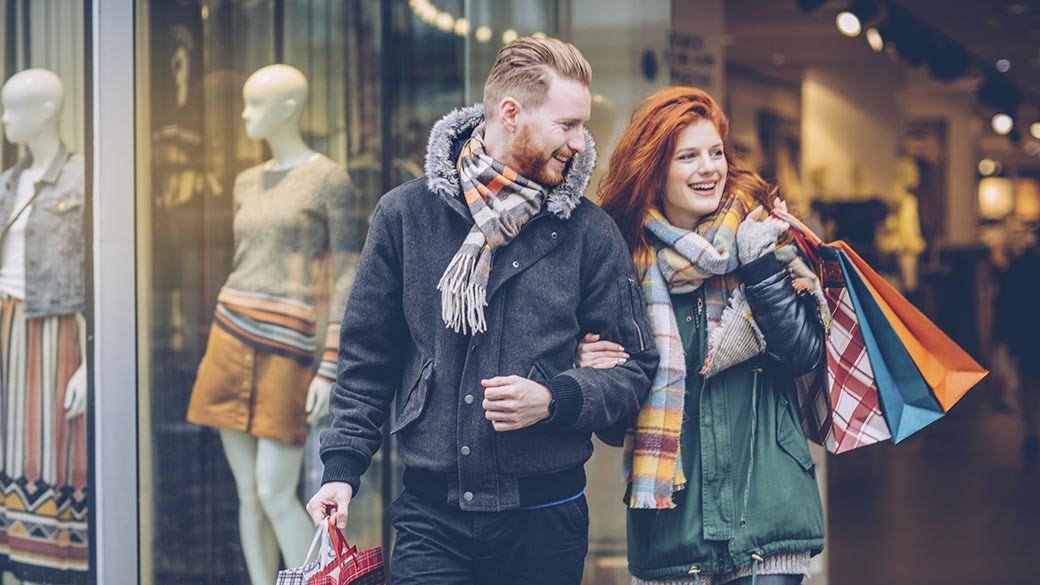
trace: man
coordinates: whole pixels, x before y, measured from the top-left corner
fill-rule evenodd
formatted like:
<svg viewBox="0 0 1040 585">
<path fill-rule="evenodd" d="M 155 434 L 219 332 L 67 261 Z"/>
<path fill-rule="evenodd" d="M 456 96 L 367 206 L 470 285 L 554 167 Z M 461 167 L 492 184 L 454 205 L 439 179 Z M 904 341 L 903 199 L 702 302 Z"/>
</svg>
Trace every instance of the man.
<svg viewBox="0 0 1040 585">
<path fill-rule="evenodd" d="M 404 493 L 387 511 L 397 531 L 390 580 L 393 584 L 579 584 L 588 543 L 584 464 L 592 453 L 591 432 L 631 417 L 647 393 L 657 360 L 640 292 L 625 242 L 609 217 L 583 196 L 596 157 L 585 126 L 590 114 L 590 66 L 576 48 L 556 39 L 521 38 L 500 50 L 485 86 L 484 105 L 453 111 L 436 124 L 429 139 L 425 176 L 386 193 L 376 207 L 342 326 L 338 376 L 331 398 L 332 425 L 322 436 L 323 486 L 307 506 L 316 523 L 328 515 L 345 528 L 349 502 L 381 441 L 380 429 L 397 397 L 392 433 L 397 434 L 399 457 L 405 466 Z M 573 361 L 578 340 L 591 331 L 622 343 L 629 356 L 613 369 L 574 368 Z"/>
</svg>

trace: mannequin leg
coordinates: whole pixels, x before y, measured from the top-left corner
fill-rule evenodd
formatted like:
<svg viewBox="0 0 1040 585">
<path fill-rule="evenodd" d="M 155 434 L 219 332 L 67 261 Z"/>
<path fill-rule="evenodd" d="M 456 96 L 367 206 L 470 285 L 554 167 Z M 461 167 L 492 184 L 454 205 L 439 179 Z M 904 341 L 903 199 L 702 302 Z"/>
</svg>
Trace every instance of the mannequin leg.
<svg viewBox="0 0 1040 585">
<path fill-rule="evenodd" d="M 255 585 L 263 585 L 274 583 L 276 579 L 279 559 L 278 546 L 274 530 L 261 504 L 258 487 L 257 466 L 258 442 L 257 438 L 242 432 L 220 429 L 220 434 L 225 453 L 235 479 L 239 502 L 239 527 L 241 544 L 251 582 Z"/>
<path fill-rule="evenodd" d="M 258 491 L 261 504 L 272 524 L 287 567 L 296 567 L 303 564 L 315 528 L 296 492 L 299 481 L 303 456 L 303 446 L 288 445 L 274 440 L 260 438 L 257 456 Z"/>
<path fill-rule="evenodd" d="M 28 581 L 21 581 L 10 572 L 3 572 L 2 585 L 40 585 L 36 583 Z"/>
</svg>

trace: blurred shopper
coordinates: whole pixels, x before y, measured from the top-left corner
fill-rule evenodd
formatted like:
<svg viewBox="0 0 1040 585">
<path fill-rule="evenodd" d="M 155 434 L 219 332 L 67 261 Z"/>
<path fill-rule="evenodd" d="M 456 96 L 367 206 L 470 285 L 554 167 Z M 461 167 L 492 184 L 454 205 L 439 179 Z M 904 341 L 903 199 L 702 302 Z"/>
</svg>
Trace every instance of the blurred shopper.
<svg viewBox="0 0 1040 585">
<path fill-rule="evenodd" d="M 1031 246 L 1011 261 L 1003 277 L 996 300 L 995 315 L 995 337 L 1004 343 L 1017 364 L 1019 401 L 1025 428 L 1023 451 L 1027 458 L 1034 459 L 1040 454 L 1040 388 L 1040 344 L 1037 337 L 1040 332 L 1040 315 L 1036 301 L 1038 279 L 1040 279 L 1040 237 Z"/>
<path fill-rule="evenodd" d="M 629 568 L 635 583 L 782 585 L 800 583 L 809 571 L 810 557 L 823 549 L 824 527 L 821 503 L 808 446 L 799 421 L 793 377 L 811 371 L 823 356 L 825 331 L 819 316 L 823 300 L 819 285 L 790 244 L 782 244 L 786 226 L 765 211 L 775 206 L 787 210 L 769 185 L 735 158 L 727 141 L 728 120 L 712 98 L 696 88 L 678 87 L 660 90 L 642 102 L 614 151 L 601 192 L 601 205 L 619 226 L 639 271 L 660 363 L 650 396 L 624 438 L 627 488 Z M 588 335 L 579 348 L 577 365 L 607 369 L 625 361 L 624 349 L 610 340 Z M 602 438 L 618 445 L 620 433 Z"/>
</svg>

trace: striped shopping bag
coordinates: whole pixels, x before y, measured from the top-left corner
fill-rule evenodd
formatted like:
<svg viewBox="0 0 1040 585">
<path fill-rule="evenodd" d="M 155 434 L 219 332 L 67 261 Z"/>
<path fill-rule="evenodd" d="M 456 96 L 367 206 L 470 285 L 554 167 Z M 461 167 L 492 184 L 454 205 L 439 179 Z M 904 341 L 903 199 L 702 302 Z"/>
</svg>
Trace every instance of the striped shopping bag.
<svg viewBox="0 0 1040 585">
<path fill-rule="evenodd" d="M 830 249 L 820 248 L 816 260 L 825 296 L 832 319 L 826 342 L 826 358 L 815 372 L 796 380 L 801 408 L 803 428 L 810 439 L 836 454 L 890 439 L 891 434 L 881 411 L 879 393 L 867 350 L 862 327 L 845 284 L 838 260 Z"/>
<path fill-rule="evenodd" d="M 881 410 L 879 391 L 865 342 L 862 323 L 857 314 L 835 251 L 823 246 L 821 240 L 795 218 L 778 212 L 773 214 L 791 225 L 791 234 L 809 265 L 818 273 L 831 316 L 831 326 L 826 339 L 826 354 L 817 370 L 796 380 L 801 411 L 801 422 L 808 438 L 836 454 L 890 439 L 891 434 Z"/>
</svg>

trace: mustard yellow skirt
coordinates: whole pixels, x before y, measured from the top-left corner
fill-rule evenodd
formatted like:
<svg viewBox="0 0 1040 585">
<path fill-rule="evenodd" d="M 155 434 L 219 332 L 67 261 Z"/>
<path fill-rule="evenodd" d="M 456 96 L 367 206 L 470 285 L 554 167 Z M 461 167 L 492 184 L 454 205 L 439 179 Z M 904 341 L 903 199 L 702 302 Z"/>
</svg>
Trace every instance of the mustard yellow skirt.
<svg viewBox="0 0 1040 585">
<path fill-rule="evenodd" d="M 248 433 L 257 437 L 275 440 L 292 445 L 303 445 L 306 441 L 309 429 L 306 419 L 306 398 L 309 386 L 314 374 L 312 366 L 302 364 L 296 360 L 259 350 L 239 340 L 215 324 L 211 330 L 206 352 L 200 365 L 188 409 L 187 420 L 196 424 Z"/>
</svg>

